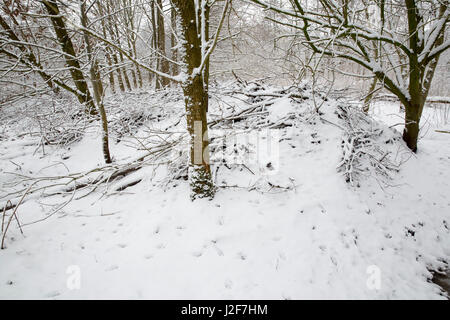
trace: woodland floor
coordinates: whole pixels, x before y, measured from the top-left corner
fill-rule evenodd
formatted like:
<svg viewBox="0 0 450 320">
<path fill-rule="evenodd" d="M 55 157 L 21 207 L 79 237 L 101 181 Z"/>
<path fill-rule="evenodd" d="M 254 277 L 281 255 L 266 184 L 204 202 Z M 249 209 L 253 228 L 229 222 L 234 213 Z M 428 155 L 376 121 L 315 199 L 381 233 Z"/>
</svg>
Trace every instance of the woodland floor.
<svg viewBox="0 0 450 320">
<path fill-rule="evenodd" d="M 450 134 L 437 131 L 450 131 L 449 106 L 444 104 L 429 105 L 424 112 L 422 134 L 417 155 L 410 153 L 400 138 L 403 114 L 397 103 L 379 101 L 372 104 L 370 113 L 373 118 L 361 116 L 350 124 L 336 111 L 338 106 L 355 106 L 336 95 L 314 97 L 307 86 L 294 94 L 275 88 L 251 84 L 228 84 L 211 90 L 210 120 L 218 122 L 212 129 L 249 131 L 259 129 L 276 129 L 280 158 L 234 165 L 213 164 L 214 180 L 219 189 L 214 200 L 189 201 L 189 184 L 185 179 L 187 143 L 182 139 L 176 146 L 179 157 L 168 167 L 163 157 L 148 162 L 140 169 L 124 177 L 99 186 L 95 191 L 81 190 L 75 194 L 28 197 L 16 210 L 25 235 L 21 235 L 14 219 L 5 238 L 6 249 L 0 251 L 0 299 L 109 299 L 330 299 L 446 299 L 445 293 L 433 282 L 431 270 L 447 270 L 450 256 Z M 19 197 L 32 181 L 38 177 L 61 176 L 103 167 L 98 123 L 91 123 L 82 127 L 74 120 L 61 119 L 61 132 L 68 133 L 73 128 L 72 142 L 61 145 L 44 145 L 42 136 L 62 139 L 56 129 L 46 129 L 54 113 L 51 108 L 68 107 L 72 101 L 62 101 L 53 106 L 43 98 L 10 106 L 3 112 L 0 146 L 0 195 L 2 201 Z M 111 123 L 111 152 L 117 164 L 125 164 L 168 141 L 175 141 L 185 130 L 183 101 L 178 92 L 147 93 L 143 91 L 108 97 L 107 106 Z M 350 164 L 344 141 L 356 141 L 349 132 L 370 132 L 359 159 Z M 72 266 L 80 268 L 81 287 L 72 291 L 67 285 Z M 367 284 L 374 266 L 380 271 L 380 287 L 376 289 Z M 240 141 L 231 152 L 249 154 L 248 144 Z M 74 199 L 57 211 L 52 212 L 73 195 Z M 47 108 L 37 122 L 36 116 L 43 105 Z M 313 111 L 320 104 L 320 114 Z"/>
</svg>

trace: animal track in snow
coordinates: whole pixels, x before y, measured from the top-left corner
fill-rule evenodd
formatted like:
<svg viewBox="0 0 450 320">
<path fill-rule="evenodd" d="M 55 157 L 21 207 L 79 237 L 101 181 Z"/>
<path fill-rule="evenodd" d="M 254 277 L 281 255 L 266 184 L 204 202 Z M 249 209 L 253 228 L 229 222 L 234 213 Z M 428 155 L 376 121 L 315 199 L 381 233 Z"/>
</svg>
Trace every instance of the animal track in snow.
<svg viewBox="0 0 450 320">
<path fill-rule="evenodd" d="M 120 268 L 116 265 L 113 265 L 109 266 L 109 267 L 104 270 L 106 271 L 111 271 L 119 269 Z"/>
<path fill-rule="evenodd" d="M 197 257 L 197 258 L 202 256 L 204 254 L 200 251 L 195 251 L 191 253 L 193 254 L 192 255 L 195 257 Z"/>
<path fill-rule="evenodd" d="M 155 247 L 158 249 L 163 249 L 167 246 L 163 243 L 160 243 Z"/>
</svg>

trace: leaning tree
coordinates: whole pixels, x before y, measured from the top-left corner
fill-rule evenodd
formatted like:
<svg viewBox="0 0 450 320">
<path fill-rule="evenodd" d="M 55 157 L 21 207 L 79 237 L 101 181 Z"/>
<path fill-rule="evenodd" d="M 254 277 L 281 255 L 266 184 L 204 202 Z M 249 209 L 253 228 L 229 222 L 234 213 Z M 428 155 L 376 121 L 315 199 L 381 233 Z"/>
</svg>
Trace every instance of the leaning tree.
<svg viewBox="0 0 450 320">
<path fill-rule="evenodd" d="M 340 58 L 354 62 L 371 72 L 376 80 L 397 97 L 405 108 L 405 124 L 403 138 L 409 148 L 416 153 L 420 119 L 440 55 L 450 47 L 450 41 L 445 39 L 450 13 L 449 0 L 357 0 L 319 0 L 315 1 L 299 0 L 288 0 L 285 5 L 275 5 L 266 0 L 250 0 L 264 8 L 278 13 L 280 17 L 272 20 L 294 30 L 290 35 L 296 39 L 301 35 L 302 43 L 314 52 L 324 56 Z"/>
</svg>

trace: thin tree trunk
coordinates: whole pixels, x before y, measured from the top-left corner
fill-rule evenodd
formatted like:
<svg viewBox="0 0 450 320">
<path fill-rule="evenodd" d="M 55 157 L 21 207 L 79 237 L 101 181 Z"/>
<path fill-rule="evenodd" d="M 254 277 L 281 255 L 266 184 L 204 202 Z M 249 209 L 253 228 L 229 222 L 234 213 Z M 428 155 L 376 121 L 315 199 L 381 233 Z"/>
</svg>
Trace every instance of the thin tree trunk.
<svg viewBox="0 0 450 320">
<path fill-rule="evenodd" d="M 155 5 L 155 0 L 151 1 L 151 15 L 152 19 L 151 19 L 153 35 L 152 33 L 152 41 L 153 49 L 154 49 L 156 53 L 155 58 L 156 56 L 156 70 L 160 69 L 159 65 L 158 48 L 158 35 L 156 23 L 157 18 L 156 17 L 156 12 L 155 8 L 156 4 Z M 155 81 L 155 88 L 156 90 L 160 88 L 159 76 L 155 74 L 152 73 L 151 76 L 152 78 L 154 75 Z"/>
<path fill-rule="evenodd" d="M 124 65 L 124 57 L 122 52 L 120 50 L 119 53 L 120 62 L 122 65 L 122 67 L 119 67 L 119 71 L 120 69 L 123 73 L 123 78 L 125 83 L 128 90 L 129 91 L 131 91 L 132 90 L 131 85 L 129 78 L 127 74 L 126 68 Z M 121 46 L 119 41 L 117 37 L 117 42 L 119 47 Z"/>
<path fill-rule="evenodd" d="M 112 162 L 109 147 L 108 127 L 108 123 L 106 113 L 103 102 L 103 86 L 101 80 L 100 74 L 98 68 L 98 63 L 96 59 L 92 56 L 92 50 L 88 33 L 84 30 L 83 34 L 86 46 L 87 54 L 91 65 L 90 68 L 90 75 L 95 99 L 100 115 L 102 126 L 102 142 L 104 159 L 107 164 Z M 88 22 L 87 14 L 86 13 L 85 2 L 81 0 L 80 5 L 81 19 L 81 23 L 84 28 L 87 28 Z"/>
<path fill-rule="evenodd" d="M 363 112 L 368 113 L 370 108 L 370 103 L 373 97 L 373 96 L 376 86 L 378 80 L 377 77 L 374 77 L 370 87 L 369 90 L 369 92 L 364 101 Z"/>
<path fill-rule="evenodd" d="M 112 93 L 116 92 L 115 88 L 115 84 L 113 68 L 112 64 L 112 57 L 111 59 L 112 54 L 111 50 L 107 46 L 105 54 L 108 66 L 108 74 L 110 86 Z M 105 19 L 101 19 L 101 23 L 103 36 L 106 40 L 107 36 L 107 35 L 105 23 Z M 97 7 L 100 17 L 103 17 L 103 7 L 100 1 L 97 1 Z"/>
<path fill-rule="evenodd" d="M 419 45 L 418 32 L 417 33 L 418 23 L 417 8 L 414 0 L 405 0 L 406 6 L 408 10 L 407 16 L 408 20 L 409 40 L 409 46 L 413 53 L 409 58 L 409 91 L 410 97 L 407 105 L 405 103 L 405 127 L 403 133 L 403 138 L 407 145 L 413 152 L 417 152 L 417 142 L 419 134 L 419 126 L 421 110 L 425 101 L 423 100 L 421 74 L 418 58 L 421 49 Z"/>
<path fill-rule="evenodd" d="M 95 105 L 92 99 L 87 83 L 81 70 L 80 64 L 76 56 L 72 42 L 68 34 L 63 18 L 60 13 L 56 0 L 44 0 L 43 3 L 49 15 L 59 43 L 65 55 L 65 60 L 69 68 L 73 80 L 76 87 L 81 94 L 78 97 L 81 103 L 85 104 L 87 114 L 94 115 L 98 114 L 95 108 Z"/>
<path fill-rule="evenodd" d="M 123 92 L 125 91 L 125 87 L 124 84 L 120 67 L 118 67 L 119 62 L 117 57 L 116 53 L 113 53 L 112 56 L 114 64 L 116 69 L 119 86 L 119 90 L 120 88 L 121 92 Z"/>
<path fill-rule="evenodd" d="M 160 71 L 164 73 L 169 74 L 169 63 L 166 58 L 166 51 L 165 40 L 166 42 L 165 31 L 164 18 L 162 10 L 163 9 L 162 4 L 162 0 L 156 0 L 157 6 L 156 10 L 157 22 L 157 32 L 158 38 L 157 36 L 158 54 L 159 52 L 158 59 L 159 63 Z M 169 80 L 162 76 L 160 80 L 162 88 L 168 86 Z"/>
<path fill-rule="evenodd" d="M 112 93 L 116 93 L 115 84 L 114 74 L 112 64 L 111 57 L 109 52 L 106 52 L 105 56 L 107 61 L 109 74 L 108 75 L 110 86 Z"/>
<path fill-rule="evenodd" d="M 405 128 L 403 134 L 403 139 L 407 145 L 413 152 L 417 152 L 417 144 L 419 133 L 419 125 L 420 121 L 419 112 L 420 108 L 421 108 L 419 104 L 414 104 L 410 104 L 405 106 Z"/>
<path fill-rule="evenodd" d="M 204 71 L 203 70 L 204 83 L 206 94 L 206 100 L 207 98 L 206 107 L 206 112 L 208 112 L 209 100 L 209 78 L 210 62 L 210 58 L 208 57 L 206 61 Z M 207 3 L 206 5 L 205 12 L 205 22 L 206 26 L 205 27 L 205 40 L 207 44 L 209 41 L 209 27 L 210 9 L 210 5 L 209 7 Z M 199 16 L 199 20 L 200 22 L 200 18 Z"/>
<path fill-rule="evenodd" d="M 116 52 L 112 55 L 113 59 L 117 73 L 120 91 L 125 92 L 125 83 L 130 91 L 131 89 L 130 83 L 123 66 L 119 66 L 119 61 L 122 65 L 124 61 L 123 55 L 119 50 L 119 58 Z M 121 48 L 121 44 L 120 42 L 118 29 L 117 22 L 113 20 L 113 15 L 111 11 L 115 11 L 114 2 L 105 1 L 108 18 L 108 30 L 110 34 L 112 40 Z"/>
<path fill-rule="evenodd" d="M 51 78 L 51 76 L 46 73 L 43 69 L 42 65 L 37 61 L 36 57 L 31 49 L 27 49 L 24 45 L 17 45 L 21 52 L 23 56 L 19 58 L 21 62 L 34 68 L 37 68 L 37 72 L 54 93 L 59 93 L 59 88 L 55 86 Z M 11 28 L 4 19 L 0 15 L 0 24 L 7 34 L 10 39 L 14 41 L 21 42 L 17 36 Z M 9 54 L 2 50 L 4 49 L 0 49 L 0 52 L 3 52 L 8 55 Z"/>
<path fill-rule="evenodd" d="M 134 68 L 130 68 L 130 70 L 132 78 L 134 88 L 137 88 L 138 86 L 137 81 L 137 77 Z M 128 37 L 127 39 L 128 53 L 130 56 L 135 58 L 134 56 L 134 52 L 131 45 L 130 40 Z M 133 64 L 134 66 L 134 63 Z"/>
<path fill-rule="evenodd" d="M 190 77 L 182 85 L 185 98 L 187 126 L 191 138 L 190 155 L 190 171 L 191 199 L 194 200 L 198 198 L 213 198 L 215 193 L 216 189 L 213 185 L 209 160 L 209 145 L 207 121 L 207 92 L 205 91 L 203 73 L 194 73 L 194 69 L 200 66 L 202 57 L 201 50 L 201 40 L 199 39 L 197 26 L 195 22 L 197 14 L 193 0 L 174 0 L 180 18 L 183 41 L 184 53 L 184 62 L 187 69 L 183 71 Z"/>
<path fill-rule="evenodd" d="M 177 62 L 178 60 L 178 51 L 176 47 L 176 40 L 174 32 L 176 31 L 176 10 L 172 6 L 171 11 L 171 26 L 173 31 L 171 34 L 171 53 L 172 51 L 171 57 L 172 61 Z M 172 62 L 171 67 L 172 75 L 176 76 L 179 72 L 178 67 L 179 66 Z"/>
</svg>

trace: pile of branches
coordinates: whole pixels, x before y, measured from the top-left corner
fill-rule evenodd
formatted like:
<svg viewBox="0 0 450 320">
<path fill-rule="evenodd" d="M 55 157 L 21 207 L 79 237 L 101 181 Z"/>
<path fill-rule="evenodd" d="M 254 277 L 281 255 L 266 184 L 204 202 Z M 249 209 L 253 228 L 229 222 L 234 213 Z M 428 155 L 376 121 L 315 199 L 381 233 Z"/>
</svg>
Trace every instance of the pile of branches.
<svg viewBox="0 0 450 320">
<path fill-rule="evenodd" d="M 175 88 L 167 88 L 152 93 L 144 92 L 131 92 L 113 95 L 106 98 L 105 103 L 106 109 L 108 113 L 108 119 L 110 135 L 115 138 L 117 143 L 121 141 L 123 137 L 136 134 L 141 127 L 147 122 L 157 123 L 167 118 L 168 113 L 173 110 L 167 108 L 167 104 L 176 102 L 183 99 L 182 92 Z"/>
<path fill-rule="evenodd" d="M 395 141 L 401 140 L 400 134 L 392 128 L 382 126 L 373 120 L 366 114 L 359 109 L 349 106 L 343 105 L 339 105 L 336 112 L 339 118 L 342 119 L 345 125 L 346 132 L 341 143 L 342 151 L 342 158 L 338 166 L 338 171 L 344 175 L 347 183 L 359 187 L 362 177 L 369 177 L 380 178 L 385 183 L 392 179 L 392 173 L 399 171 L 400 163 L 396 163 L 396 154 L 400 151 L 395 149 Z"/>
<path fill-rule="evenodd" d="M 296 115 L 294 114 L 288 114 L 285 118 L 280 119 L 276 122 L 271 121 L 268 117 L 269 114 L 268 107 L 280 100 L 288 98 L 294 103 L 300 104 L 305 100 L 309 99 L 309 95 L 305 93 L 305 88 L 296 86 L 292 86 L 284 89 L 275 88 L 265 85 L 263 81 L 250 81 L 248 82 L 236 77 L 237 80 L 231 84 L 227 84 L 224 88 L 216 87 L 210 89 L 210 94 L 214 97 L 219 93 L 221 97 L 225 96 L 239 101 L 239 108 L 234 104 L 228 104 L 222 99 L 220 99 L 224 106 L 220 116 L 212 114 L 213 119 L 208 123 L 211 128 L 236 129 L 257 129 L 266 128 L 277 129 L 292 126 Z"/>
<path fill-rule="evenodd" d="M 16 124 L 22 127 L 16 131 L 23 132 L 19 137 L 24 136 L 36 137 L 40 139 L 40 145 L 48 145 L 67 146 L 81 140 L 87 127 L 88 127 L 90 122 L 84 111 L 84 107 L 72 97 L 61 94 L 57 96 L 53 95 L 44 95 L 31 99 L 25 103 L 14 106 L 14 118 L 21 120 Z"/>
</svg>

